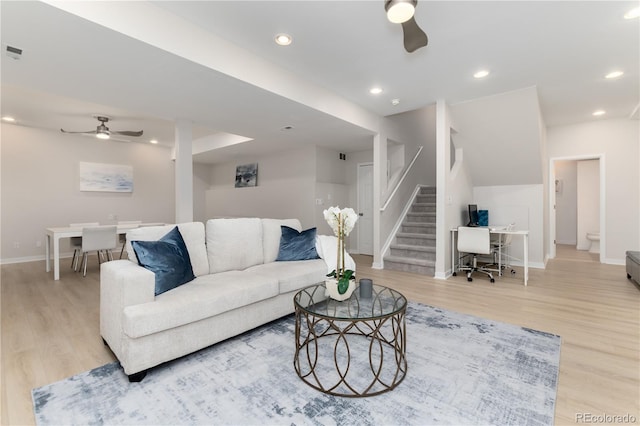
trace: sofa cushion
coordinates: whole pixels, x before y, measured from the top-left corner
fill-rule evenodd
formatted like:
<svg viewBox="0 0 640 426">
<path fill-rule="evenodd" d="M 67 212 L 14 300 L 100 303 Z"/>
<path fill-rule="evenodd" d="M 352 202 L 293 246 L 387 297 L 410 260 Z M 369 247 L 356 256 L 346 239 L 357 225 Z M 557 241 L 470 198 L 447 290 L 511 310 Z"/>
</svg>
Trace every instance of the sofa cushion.
<svg viewBox="0 0 640 426">
<path fill-rule="evenodd" d="M 223 273 L 201 276 L 189 283 L 157 296 L 153 302 L 130 306 L 124 308 L 123 328 L 125 334 L 131 338 L 137 338 L 195 322 L 207 318 L 278 295 L 278 284 L 277 279 L 242 271 L 229 271 Z"/>
<path fill-rule="evenodd" d="M 280 242 L 279 252 L 276 261 L 297 261 L 315 259 L 319 258 L 315 245 L 316 239 L 316 227 L 300 232 L 292 228 L 286 226 L 282 226 L 282 234 Z"/>
<path fill-rule="evenodd" d="M 261 220 L 257 218 L 236 218 L 232 219 L 210 219 L 206 225 L 206 244 L 208 256 L 210 274 L 234 270 L 242 270 L 255 265 L 263 263 L 264 256 L 263 251 L 263 237 Z"/>
<path fill-rule="evenodd" d="M 177 224 L 188 251 L 193 272 L 196 277 L 209 274 L 209 266 L 205 242 L 205 228 L 203 223 L 199 222 Z M 127 232 L 127 239 L 126 248 L 129 260 L 137 264 L 139 264 L 130 242 L 134 240 L 143 241 L 154 241 L 158 240 L 177 225 L 165 225 L 165 226 L 142 227 L 133 229 Z"/>
<path fill-rule="evenodd" d="M 298 231 L 302 230 L 301 222 L 297 219 L 286 219 L 282 220 L 278 219 L 262 219 L 263 235 L 263 243 L 264 263 L 274 262 L 278 255 L 282 231 L 281 230 L 281 226 L 286 226 L 294 229 Z"/>
<path fill-rule="evenodd" d="M 275 262 L 254 266 L 245 271 L 263 276 L 267 279 L 273 279 L 277 280 L 280 294 L 298 290 L 311 285 L 323 282 L 326 278 L 326 263 L 321 259 L 313 260 Z"/>
<path fill-rule="evenodd" d="M 158 241 L 141 241 L 133 240 L 131 243 L 139 263 L 143 267 L 155 273 L 155 294 L 156 296 L 186 283 L 195 278 L 193 272 L 189 254 L 184 241 L 177 227 L 174 227 L 170 232 L 165 235 Z"/>
</svg>

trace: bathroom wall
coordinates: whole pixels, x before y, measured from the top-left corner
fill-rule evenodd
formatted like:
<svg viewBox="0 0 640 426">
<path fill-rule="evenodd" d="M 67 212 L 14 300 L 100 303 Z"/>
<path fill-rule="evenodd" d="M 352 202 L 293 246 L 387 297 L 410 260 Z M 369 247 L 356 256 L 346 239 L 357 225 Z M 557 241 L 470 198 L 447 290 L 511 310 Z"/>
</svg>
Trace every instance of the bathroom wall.
<svg viewBox="0 0 640 426">
<path fill-rule="evenodd" d="M 599 174 L 599 160 L 586 160 L 577 162 L 577 241 L 576 248 L 579 250 L 588 250 L 590 246 L 590 241 L 586 239 L 586 232 L 599 232 L 599 223 L 600 219 L 599 208 L 600 193 Z"/>
</svg>

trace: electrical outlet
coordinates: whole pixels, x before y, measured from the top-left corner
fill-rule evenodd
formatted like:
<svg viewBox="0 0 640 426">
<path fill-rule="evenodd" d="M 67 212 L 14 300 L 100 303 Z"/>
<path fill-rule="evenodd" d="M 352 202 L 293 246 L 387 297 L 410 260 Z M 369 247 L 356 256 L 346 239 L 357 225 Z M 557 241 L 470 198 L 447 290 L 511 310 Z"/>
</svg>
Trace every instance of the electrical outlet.
<svg viewBox="0 0 640 426">
<path fill-rule="evenodd" d="M 42 246 L 42 242 L 41 240 L 37 240 L 36 243 L 36 247 L 38 247 L 38 248 Z"/>
<path fill-rule="evenodd" d="M 316 199 L 316 205 L 323 205 L 323 200 L 321 199 Z"/>
<path fill-rule="evenodd" d="M 14 241 L 14 247 L 15 249 L 19 249 L 20 247 L 20 243 L 18 241 Z"/>
</svg>

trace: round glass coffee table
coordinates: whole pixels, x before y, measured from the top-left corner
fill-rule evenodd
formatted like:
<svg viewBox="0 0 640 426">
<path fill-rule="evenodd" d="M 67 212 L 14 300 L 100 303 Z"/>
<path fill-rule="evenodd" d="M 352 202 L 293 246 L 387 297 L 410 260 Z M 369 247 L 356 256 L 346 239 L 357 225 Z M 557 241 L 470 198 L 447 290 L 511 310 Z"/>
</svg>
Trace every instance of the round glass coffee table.
<svg viewBox="0 0 640 426">
<path fill-rule="evenodd" d="M 376 395 L 392 390 L 404 379 L 407 370 L 406 349 L 406 329 L 405 316 L 407 300 L 401 293 L 386 287 L 374 285 L 371 297 L 361 297 L 358 288 L 346 301 L 338 302 L 326 296 L 324 283 L 302 289 L 294 297 L 296 322 L 295 326 L 296 348 L 294 359 L 294 366 L 297 374 L 305 383 L 322 392 L 333 395 L 349 397 L 363 397 Z"/>
</svg>

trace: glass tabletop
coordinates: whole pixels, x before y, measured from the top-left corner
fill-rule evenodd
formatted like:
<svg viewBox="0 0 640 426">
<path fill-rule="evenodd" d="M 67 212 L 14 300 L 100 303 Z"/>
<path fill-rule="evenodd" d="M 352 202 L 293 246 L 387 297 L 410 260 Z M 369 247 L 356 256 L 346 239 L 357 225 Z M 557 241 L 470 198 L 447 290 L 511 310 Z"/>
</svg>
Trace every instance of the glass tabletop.
<svg viewBox="0 0 640 426">
<path fill-rule="evenodd" d="M 407 300 L 401 293 L 390 288 L 373 284 L 372 297 L 361 297 L 357 287 L 350 298 L 344 301 L 339 301 L 329 298 L 324 283 L 307 287 L 299 291 L 294 297 L 294 303 L 296 307 L 316 316 L 329 318 L 349 320 L 368 319 L 375 319 L 395 314 L 406 308 Z"/>
</svg>

